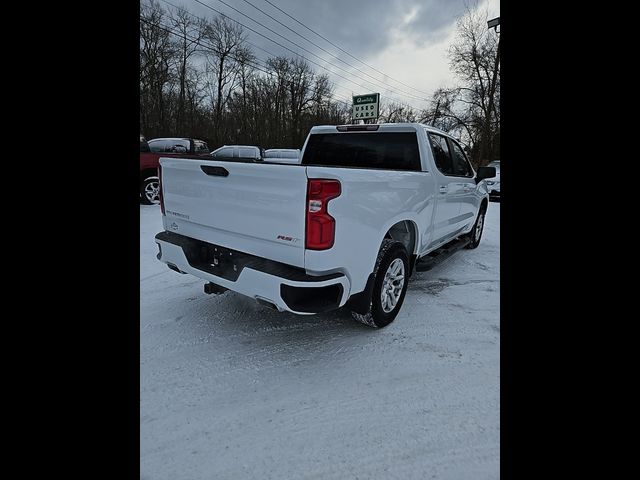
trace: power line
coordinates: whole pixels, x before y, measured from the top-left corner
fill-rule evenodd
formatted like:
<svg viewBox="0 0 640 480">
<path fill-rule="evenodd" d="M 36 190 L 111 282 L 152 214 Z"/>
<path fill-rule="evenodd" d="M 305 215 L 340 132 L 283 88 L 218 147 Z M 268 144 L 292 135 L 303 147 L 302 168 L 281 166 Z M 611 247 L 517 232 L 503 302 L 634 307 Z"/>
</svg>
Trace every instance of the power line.
<svg viewBox="0 0 640 480">
<path fill-rule="evenodd" d="M 270 52 L 259 46 L 247 40 L 245 40 L 246 43 L 270 55 L 274 57 L 275 57 L 279 56 L 274 53 Z M 177 9 L 181 8 L 185 8 L 176 5 L 173 3 L 167 0 L 161 0 L 162 2 L 171 6 Z M 198 20 L 202 20 L 203 18 L 195 15 L 185 9 L 185 12 L 192 17 Z"/>
<path fill-rule="evenodd" d="M 234 19 L 228 16 L 216 9 L 197 0 L 194 0 L 223 17 L 228 19 L 255 33 L 290 52 L 329 72 L 338 76 L 349 82 L 362 88 L 368 88 L 331 71 L 325 67 L 292 50 L 278 42 L 270 38 Z M 340 103 L 344 103 L 347 107 L 351 106 L 351 101 L 343 95 L 333 92 L 333 94 Z M 415 107 L 392 97 L 388 96 L 389 99 L 414 110 L 417 112 L 424 110 Z M 272 56 L 276 57 L 277 55 L 247 40 L 246 43 Z M 337 82 L 333 82 L 335 87 L 347 91 L 349 96 L 353 95 L 353 91 Z M 272 72 L 265 71 L 263 68 L 269 68 L 263 65 L 262 68 L 253 66 L 258 70 L 269 75 L 273 76 Z M 164 3 L 170 5 L 175 8 L 181 8 L 167 0 L 160 0 Z M 197 19 L 203 19 L 191 13 L 187 11 L 187 14 Z M 177 34 L 172 31 L 172 34 L 183 37 L 182 33 Z M 242 60 L 248 63 L 246 60 Z"/>
<path fill-rule="evenodd" d="M 351 105 L 351 100 L 334 92 L 331 95 L 335 95 L 337 100 L 349 106 Z M 273 57 L 277 57 L 277 55 L 247 40 L 246 43 L 264 52 Z M 268 68 L 270 67 L 260 64 L 256 62 L 259 67 L 250 64 L 252 63 L 246 59 L 241 60 L 249 64 L 258 70 L 270 75 L 274 74 L 264 70 L 258 67 Z M 176 32 L 152 23 L 146 22 L 175 35 L 184 36 L 181 32 L 176 33 Z M 167 0 L 161 0 L 162 2 L 171 6 L 177 9 L 182 8 Z M 184 11 L 190 16 L 198 20 L 202 20 L 202 18 L 195 15 L 185 9 Z M 213 45 L 209 44 L 212 52 L 220 54 Z M 343 86 L 335 83 L 335 86 L 348 90 Z M 196 40 L 189 38 L 192 42 L 196 42 L 196 44 L 200 45 Z M 238 58 L 232 57 L 235 61 L 240 61 Z M 315 94 L 317 91 L 310 88 Z M 260 60 L 265 64 L 266 60 Z"/>
<path fill-rule="evenodd" d="M 381 81 L 365 72 L 357 67 L 343 60 L 327 50 L 302 35 L 255 5 L 248 0 L 243 0 L 243 1 L 284 27 L 304 40 L 351 68 L 367 76 L 380 84 L 385 88 L 389 88 L 390 87 L 410 97 L 424 102 L 426 99 L 418 96 L 394 86 L 385 84 L 384 81 Z M 340 68 L 332 64 L 330 65 Z M 356 77 L 363 79 L 361 77 Z"/>
<path fill-rule="evenodd" d="M 264 52 L 273 57 L 278 57 L 278 55 L 265 49 L 254 43 L 250 41 L 246 40 L 245 41 L 245 42 L 255 48 Z M 184 7 L 180 7 L 171 2 L 167 0 L 161 0 L 162 2 L 171 6 L 177 9 L 181 8 L 185 8 Z M 187 14 L 194 18 L 198 20 L 202 20 L 203 18 L 195 15 L 185 10 Z"/>
<path fill-rule="evenodd" d="M 237 20 L 230 17 L 218 10 L 198 0 L 194 0 L 194 1 L 228 19 L 272 42 L 297 56 L 302 58 L 311 63 L 359 87 L 367 89 L 371 88 L 355 82 L 339 74 L 334 72 L 301 54 L 296 52 L 276 41 Z M 297 46 L 303 50 L 308 51 L 294 42 L 266 27 L 259 22 L 254 20 L 250 17 L 236 9 L 233 7 L 229 7 L 258 24 L 269 30 L 293 44 Z M 407 103 L 387 95 L 390 99 L 417 111 L 423 110 Z M 228 6 L 223 0 L 217 0 L 222 3 Z M 323 61 L 327 61 L 319 57 Z M 312 55 L 317 56 L 311 52 Z"/>
<path fill-rule="evenodd" d="M 271 32 L 275 34 L 304 51 L 337 69 L 372 85 L 369 81 L 347 70 L 332 63 L 275 31 L 252 17 L 240 11 L 223 0 L 216 0 Z M 347 63 L 337 57 L 336 58 L 350 67 L 362 72 L 374 79 L 379 85 L 375 85 L 373 89 L 382 88 L 387 89 L 391 88 L 395 90 L 405 93 L 405 96 L 421 101 L 427 101 L 425 99 L 399 89 L 390 85 L 386 85 L 373 77 Z M 242 0 L 244 1 L 282 25 L 284 26 L 308 42 L 314 45 L 333 56 L 333 55 L 283 24 L 265 12 L 246 0 Z M 350 82 L 350 80 L 327 69 L 330 72 Z M 405 105 L 415 109 L 416 108 L 405 103 Z M 358 85 L 362 88 L 369 88 L 362 85 Z M 401 103 L 401 100 L 395 100 Z M 197 0 L 198 3 L 203 3 Z"/>
<path fill-rule="evenodd" d="M 187 39 L 191 41 L 198 46 L 202 46 L 215 53 L 220 53 L 217 49 L 209 44 L 208 45 L 204 44 L 199 40 L 184 34 L 181 32 L 177 32 L 163 25 L 154 23 L 147 20 L 140 16 L 140 21 L 171 34 Z M 254 63 L 246 59 L 239 59 L 233 55 L 229 55 L 229 57 L 239 62 L 243 62 L 268 75 L 273 76 L 277 76 L 272 72 L 262 68 L 269 68 L 256 62 Z M 343 102 L 347 107 L 351 106 L 349 102 L 336 97 L 336 101 Z M 309 86 L 307 87 L 312 93 L 319 94 L 318 90 Z M 331 96 L 342 97 L 331 92 Z M 287 82 L 288 86 L 292 84 L 292 82 Z"/>
<path fill-rule="evenodd" d="M 303 27 L 315 34 L 326 41 L 333 46 L 357 61 L 377 72 L 393 80 L 402 85 L 429 96 L 430 94 L 421 90 L 406 84 L 390 76 L 361 60 L 345 50 L 340 47 L 319 33 L 304 24 L 268 0 L 264 0 L 285 15 L 293 20 L 299 24 Z"/>
</svg>

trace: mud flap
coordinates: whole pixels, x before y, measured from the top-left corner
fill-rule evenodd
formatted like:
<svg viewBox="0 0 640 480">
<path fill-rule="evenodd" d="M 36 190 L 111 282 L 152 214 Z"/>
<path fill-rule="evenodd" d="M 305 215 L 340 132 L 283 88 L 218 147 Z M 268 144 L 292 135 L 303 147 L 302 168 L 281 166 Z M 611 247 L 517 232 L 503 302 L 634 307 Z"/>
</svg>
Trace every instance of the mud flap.
<svg viewBox="0 0 640 480">
<path fill-rule="evenodd" d="M 368 278 L 365 288 L 362 292 L 352 295 L 350 297 L 347 303 L 346 302 L 346 307 L 352 311 L 357 313 L 364 314 L 368 313 L 371 301 L 375 277 L 373 273 L 371 273 Z"/>
</svg>

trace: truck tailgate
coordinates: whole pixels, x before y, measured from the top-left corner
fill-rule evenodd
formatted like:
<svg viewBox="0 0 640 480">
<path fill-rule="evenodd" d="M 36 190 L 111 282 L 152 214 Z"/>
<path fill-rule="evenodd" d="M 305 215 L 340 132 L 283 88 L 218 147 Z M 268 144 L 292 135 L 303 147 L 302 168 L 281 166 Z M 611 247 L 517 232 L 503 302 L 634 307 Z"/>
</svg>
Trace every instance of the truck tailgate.
<svg viewBox="0 0 640 480">
<path fill-rule="evenodd" d="M 165 216 L 163 220 L 165 229 L 193 238 L 299 267 L 304 267 L 305 208 L 307 183 L 306 168 L 299 165 L 282 165 L 171 158 L 160 158 Z"/>
</svg>

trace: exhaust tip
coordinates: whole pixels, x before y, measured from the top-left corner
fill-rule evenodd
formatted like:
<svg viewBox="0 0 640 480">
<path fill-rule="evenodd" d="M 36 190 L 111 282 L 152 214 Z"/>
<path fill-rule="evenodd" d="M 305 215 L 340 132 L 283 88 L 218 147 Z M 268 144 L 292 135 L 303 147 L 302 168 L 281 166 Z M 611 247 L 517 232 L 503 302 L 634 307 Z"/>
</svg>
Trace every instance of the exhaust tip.
<svg viewBox="0 0 640 480">
<path fill-rule="evenodd" d="M 178 273 L 182 274 L 186 274 L 186 272 L 181 271 L 176 265 L 169 263 L 167 263 L 168 268 Z"/>
</svg>

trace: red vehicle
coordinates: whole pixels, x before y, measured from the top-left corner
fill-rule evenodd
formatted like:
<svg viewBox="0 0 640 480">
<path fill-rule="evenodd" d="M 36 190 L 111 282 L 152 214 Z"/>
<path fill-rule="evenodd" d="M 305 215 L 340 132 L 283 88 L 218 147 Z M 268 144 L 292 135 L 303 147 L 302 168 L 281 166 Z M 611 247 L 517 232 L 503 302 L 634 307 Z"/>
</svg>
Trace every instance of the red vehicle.
<svg viewBox="0 0 640 480">
<path fill-rule="evenodd" d="M 142 135 L 140 137 L 140 195 L 142 203 L 149 205 L 159 203 L 159 183 L 158 170 L 160 157 L 210 156 L 209 146 L 205 142 L 200 140 L 187 138 L 162 138 L 152 139 L 148 143 Z"/>
</svg>

